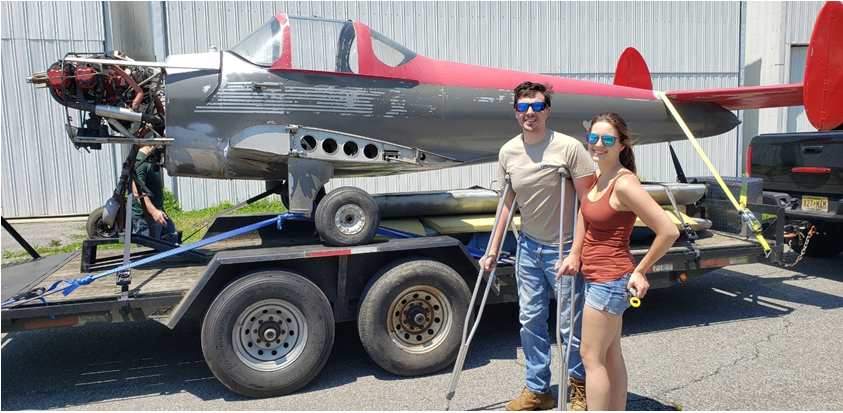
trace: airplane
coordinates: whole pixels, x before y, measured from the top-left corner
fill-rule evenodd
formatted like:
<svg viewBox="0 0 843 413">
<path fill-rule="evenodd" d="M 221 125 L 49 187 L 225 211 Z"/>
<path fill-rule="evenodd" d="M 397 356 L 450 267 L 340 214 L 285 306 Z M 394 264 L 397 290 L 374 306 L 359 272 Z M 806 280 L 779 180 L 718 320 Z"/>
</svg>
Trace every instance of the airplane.
<svg viewBox="0 0 843 413">
<path fill-rule="evenodd" d="M 554 111 L 547 127 L 584 140 L 584 125 L 597 113 L 611 111 L 623 114 L 638 145 L 684 139 L 683 133 L 653 88 L 648 67 L 638 51 L 629 47 L 619 58 L 613 85 L 431 59 L 415 53 L 360 22 L 289 16 L 280 12 L 230 50 L 168 56 L 164 62 L 137 62 L 119 53 L 69 53 L 46 71 L 27 78 L 31 83 L 46 84 L 51 96 L 68 109 L 82 110 L 83 120 L 75 127 L 68 112 L 67 134 L 77 147 L 96 148 L 104 142 L 159 146 L 162 164 L 171 176 L 263 180 L 278 183 L 288 210 L 313 218 L 321 238 L 333 246 L 365 244 L 375 235 L 380 218 L 373 196 L 358 188 L 342 186 L 325 195 L 324 186 L 333 177 L 380 176 L 495 161 L 500 147 L 518 133 L 511 118 L 513 88 L 525 80 L 550 84 L 556 92 L 552 105 L 563 109 Z M 843 124 L 843 72 L 843 23 L 843 2 L 828 2 L 819 14 L 812 37 L 804 84 L 744 87 L 665 92 L 696 137 L 720 135 L 740 124 L 733 110 L 805 105 L 809 121 L 820 130 L 831 130 Z M 106 203 L 101 222 L 106 226 L 121 225 L 126 192 L 135 160 L 133 151 L 127 159 L 113 198 Z"/>
</svg>

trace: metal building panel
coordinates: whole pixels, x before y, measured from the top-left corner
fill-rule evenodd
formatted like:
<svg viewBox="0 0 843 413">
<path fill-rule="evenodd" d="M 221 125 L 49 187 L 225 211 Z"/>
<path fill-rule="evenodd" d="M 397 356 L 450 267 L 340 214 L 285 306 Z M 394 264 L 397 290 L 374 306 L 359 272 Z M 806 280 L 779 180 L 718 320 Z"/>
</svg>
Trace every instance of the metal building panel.
<svg viewBox="0 0 843 413">
<path fill-rule="evenodd" d="M 115 160 L 113 148 L 107 146 L 101 151 L 94 151 L 90 154 L 76 150 L 69 141 L 64 131 L 65 110 L 51 99 L 47 92 L 25 82 L 25 77 L 41 71 L 70 51 L 99 51 L 103 50 L 102 4 L 98 2 L 3 2 L 0 6 L 2 13 L 2 38 L 0 44 L 3 61 L 1 98 L 2 102 L 2 208 L 4 217 L 19 217 L 86 214 L 103 203 L 113 190 L 119 165 Z M 78 120 L 79 113 L 71 110 L 71 115 Z"/>
<path fill-rule="evenodd" d="M 113 42 L 112 48 L 121 51 L 133 59 L 144 61 L 155 61 L 152 26 L 152 10 L 149 2 L 137 2 L 116 1 L 107 3 L 110 17 Z"/>
<path fill-rule="evenodd" d="M 788 44 L 807 45 L 810 40 L 816 18 L 825 2 L 821 1 L 789 1 L 788 4 L 789 29 Z"/>
<path fill-rule="evenodd" d="M 803 83 L 804 81 L 807 57 L 808 57 L 808 46 L 793 46 L 791 49 L 789 79 L 789 83 Z M 808 119 L 804 106 L 787 107 L 787 127 L 786 132 L 800 132 L 817 131 Z"/>
</svg>

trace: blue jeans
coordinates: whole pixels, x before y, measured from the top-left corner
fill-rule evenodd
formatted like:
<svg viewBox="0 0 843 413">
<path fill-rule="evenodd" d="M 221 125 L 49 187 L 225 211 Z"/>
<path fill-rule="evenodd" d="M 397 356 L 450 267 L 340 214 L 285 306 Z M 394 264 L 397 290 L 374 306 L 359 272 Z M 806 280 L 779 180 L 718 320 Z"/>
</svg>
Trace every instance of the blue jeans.
<svg viewBox="0 0 843 413">
<path fill-rule="evenodd" d="M 518 244 L 516 275 L 518 288 L 520 312 L 519 319 L 522 326 L 520 331 L 522 346 L 526 361 L 526 387 L 534 393 L 547 393 L 550 389 L 551 369 L 551 349 L 548 329 L 549 303 L 551 296 L 556 297 L 556 273 L 554 267 L 559 257 L 559 247 L 551 247 L 540 244 L 530 239 L 522 233 Z M 574 334 L 572 339 L 568 373 L 570 377 L 585 380 L 585 372 L 579 350 L 582 324 L 582 313 L 585 282 L 580 272 L 576 277 Z M 568 340 L 570 329 L 570 306 L 571 286 L 574 277 L 563 276 L 561 280 L 562 299 L 561 334 L 563 340 Z M 570 244 L 565 244 L 564 251 L 570 250 Z"/>
<path fill-rule="evenodd" d="M 175 243 L 177 243 L 176 227 L 173 221 L 168 216 L 167 221 L 167 226 L 163 227 L 153 221 L 153 229 L 154 233 L 151 235 L 147 222 L 144 218 L 137 219 L 133 219 L 133 233 L 142 235 Z"/>
</svg>

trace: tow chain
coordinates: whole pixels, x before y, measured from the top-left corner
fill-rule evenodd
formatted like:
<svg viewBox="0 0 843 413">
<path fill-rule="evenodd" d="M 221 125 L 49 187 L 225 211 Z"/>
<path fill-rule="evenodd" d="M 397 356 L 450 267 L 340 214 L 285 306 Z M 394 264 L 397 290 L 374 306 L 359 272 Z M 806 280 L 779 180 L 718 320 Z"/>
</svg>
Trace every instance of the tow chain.
<svg viewBox="0 0 843 413">
<path fill-rule="evenodd" d="M 807 248 L 811 238 L 817 232 L 815 227 L 816 226 L 812 225 L 805 240 L 802 248 L 799 254 L 796 258 L 794 262 L 790 263 L 786 263 L 786 258 L 783 253 L 782 260 L 778 264 L 786 268 L 792 267 L 799 263 L 799 262 L 807 251 Z M 793 241 L 789 241 L 788 243 L 789 247 Z M 798 234 L 801 236 L 801 233 Z"/>
</svg>

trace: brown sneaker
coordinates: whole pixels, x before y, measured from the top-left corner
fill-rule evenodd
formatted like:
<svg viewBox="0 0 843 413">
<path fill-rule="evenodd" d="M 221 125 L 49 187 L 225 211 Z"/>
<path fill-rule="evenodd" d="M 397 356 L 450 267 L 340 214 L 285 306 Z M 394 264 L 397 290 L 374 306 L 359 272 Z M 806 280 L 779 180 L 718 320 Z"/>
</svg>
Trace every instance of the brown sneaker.
<svg viewBox="0 0 843 413">
<path fill-rule="evenodd" d="M 508 411 L 521 411 L 544 410 L 550 409 L 554 407 L 555 401 L 551 392 L 540 394 L 533 393 L 525 386 L 520 396 L 508 403 L 504 408 Z"/>
<path fill-rule="evenodd" d="M 570 382 L 571 389 L 570 394 L 570 411 L 586 411 L 587 409 L 586 393 L 585 388 L 585 381 L 571 377 Z"/>
</svg>

